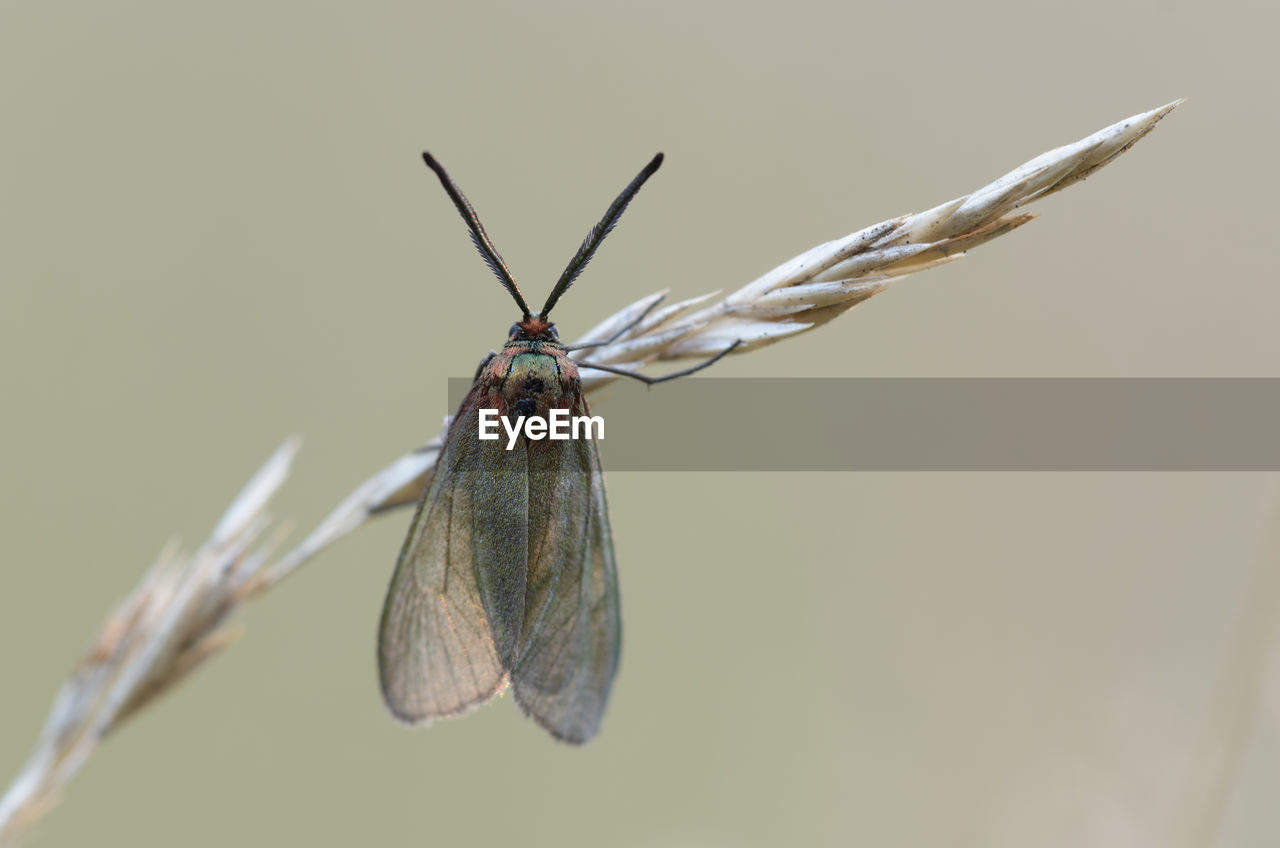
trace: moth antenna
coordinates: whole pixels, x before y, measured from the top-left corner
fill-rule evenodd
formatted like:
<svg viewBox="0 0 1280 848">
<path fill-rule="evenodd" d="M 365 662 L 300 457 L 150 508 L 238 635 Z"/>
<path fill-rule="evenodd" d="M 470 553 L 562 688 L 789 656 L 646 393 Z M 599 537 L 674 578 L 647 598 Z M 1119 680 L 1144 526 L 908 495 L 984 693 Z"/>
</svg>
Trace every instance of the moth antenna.
<svg viewBox="0 0 1280 848">
<path fill-rule="evenodd" d="M 631 182 L 611 204 L 600 221 L 592 228 L 575 255 L 566 268 L 553 289 L 539 315 L 544 320 L 558 300 L 569 288 L 586 267 L 600 244 L 613 229 L 630 202 L 644 184 L 658 169 L 663 162 L 664 156 L 660 151 Z"/>
<path fill-rule="evenodd" d="M 492 272 L 514 299 L 521 310 L 523 319 L 531 318 L 531 311 L 527 305 L 517 284 L 502 258 L 488 237 L 474 209 L 444 169 L 428 151 L 422 154 L 425 164 L 435 172 L 453 203 L 468 226 L 473 243 Z"/>
</svg>

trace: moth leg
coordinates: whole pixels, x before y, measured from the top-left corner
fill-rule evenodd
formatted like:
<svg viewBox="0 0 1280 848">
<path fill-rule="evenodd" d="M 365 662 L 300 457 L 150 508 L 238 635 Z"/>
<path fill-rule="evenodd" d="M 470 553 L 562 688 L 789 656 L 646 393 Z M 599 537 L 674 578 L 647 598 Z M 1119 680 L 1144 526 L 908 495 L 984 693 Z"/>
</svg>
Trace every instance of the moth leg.
<svg viewBox="0 0 1280 848">
<path fill-rule="evenodd" d="M 657 300 L 644 309 L 640 315 L 617 331 L 613 336 L 606 340 L 569 346 L 564 349 L 569 352 L 594 348 L 608 345 L 614 343 L 629 331 L 634 328 L 660 304 L 662 300 Z"/>
<path fill-rule="evenodd" d="M 709 367 L 744 343 L 739 339 L 717 354 L 709 359 L 692 367 L 658 377 L 652 377 L 636 372 L 611 366 L 595 364 L 583 361 L 576 363 L 581 368 L 590 368 L 639 380 L 649 386 L 687 376 Z"/>
</svg>

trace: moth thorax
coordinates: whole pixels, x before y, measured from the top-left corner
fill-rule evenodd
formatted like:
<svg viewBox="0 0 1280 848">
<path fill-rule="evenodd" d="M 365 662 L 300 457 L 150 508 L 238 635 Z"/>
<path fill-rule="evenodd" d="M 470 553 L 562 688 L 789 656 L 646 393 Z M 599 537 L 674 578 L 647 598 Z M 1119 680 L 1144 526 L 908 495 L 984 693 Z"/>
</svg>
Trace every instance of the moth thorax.
<svg viewBox="0 0 1280 848">
<path fill-rule="evenodd" d="M 563 393 L 556 356 L 540 352 L 522 352 L 513 357 L 510 368 L 503 383 L 503 390 L 509 406 L 514 408 L 515 404 L 523 399 L 533 402 L 541 410 L 555 403 Z"/>
</svg>

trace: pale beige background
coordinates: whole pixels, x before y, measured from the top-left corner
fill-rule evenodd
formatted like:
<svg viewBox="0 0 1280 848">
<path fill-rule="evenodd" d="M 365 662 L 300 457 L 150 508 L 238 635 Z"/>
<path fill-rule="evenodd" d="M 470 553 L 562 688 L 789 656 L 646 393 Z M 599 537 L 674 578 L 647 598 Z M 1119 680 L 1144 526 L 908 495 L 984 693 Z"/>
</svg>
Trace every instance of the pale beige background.
<svg viewBox="0 0 1280 848">
<path fill-rule="evenodd" d="M 656 149 L 669 161 L 556 314 L 566 334 L 659 286 L 683 295 L 740 284 L 814 243 L 975 188 L 1037 153 L 1183 95 L 1191 99 L 1122 161 L 1038 207 L 1042 219 L 953 266 L 912 279 L 819 332 L 721 365 L 719 376 L 1280 375 L 1274 276 L 1274 19 L 1243 3 L 1087 2 L 1047 8 L 1025 3 L 167 3 L 9 3 L 0 7 L 0 522 L 0 772 L 17 769 L 69 664 L 172 532 L 197 542 L 238 487 L 287 433 L 306 437 L 297 472 L 275 511 L 308 527 L 371 470 L 437 432 L 448 376 L 465 375 L 516 318 L 418 154 L 427 146 L 455 173 L 532 299 L 539 300 L 604 206 Z M 1280 730 L 1270 682 L 1231 780 L 1205 791 L 1206 733 L 1228 670 L 1230 640 L 1278 519 L 1275 475 L 616 474 L 609 479 L 627 626 L 623 663 L 603 736 L 582 750 L 555 745 L 505 700 L 467 719 L 413 732 L 391 722 L 379 701 L 373 666 L 375 622 L 408 514 L 363 529 L 250 610 L 245 640 L 108 742 L 40 829 L 39 845 L 735 845 L 1160 846 L 1180 844 L 1207 821 L 1224 847 L 1276 844 Z"/>
</svg>

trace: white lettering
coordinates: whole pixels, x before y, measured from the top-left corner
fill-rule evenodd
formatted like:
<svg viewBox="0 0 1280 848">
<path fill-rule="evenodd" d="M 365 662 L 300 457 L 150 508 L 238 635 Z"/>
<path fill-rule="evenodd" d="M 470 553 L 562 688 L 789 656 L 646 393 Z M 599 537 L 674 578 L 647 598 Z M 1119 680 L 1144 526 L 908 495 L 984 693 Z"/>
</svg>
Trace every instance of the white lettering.
<svg viewBox="0 0 1280 848">
<path fill-rule="evenodd" d="M 572 421 L 572 438 L 576 440 L 581 438 L 601 440 L 604 438 L 604 422 L 602 416 L 575 416 Z M 585 435 L 579 435 L 579 427 L 581 424 L 585 431 Z M 595 435 L 592 434 L 593 426 L 595 429 Z"/>
<path fill-rule="evenodd" d="M 527 439 L 538 441 L 549 438 L 553 440 L 604 439 L 604 422 L 601 416 L 571 416 L 568 409 L 550 409 L 549 418 L 538 416 L 518 416 L 514 419 L 504 415 L 498 415 L 497 409 L 481 408 L 478 417 L 478 437 L 482 440 L 497 440 L 501 438 L 498 428 L 499 421 L 507 437 L 506 450 L 512 451 L 522 433 Z"/>
<path fill-rule="evenodd" d="M 509 439 L 506 450 L 510 451 L 514 447 L 522 425 L 526 420 L 524 416 L 519 416 L 513 427 L 508 416 L 502 416 L 502 421 L 504 428 L 507 432 Z"/>
<path fill-rule="evenodd" d="M 569 429 L 570 419 L 568 409 L 550 409 L 550 417 L 549 421 L 550 425 L 549 437 L 553 440 L 569 440 Z"/>
<path fill-rule="evenodd" d="M 482 408 L 479 412 L 479 439 L 484 440 L 497 440 L 499 437 L 497 430 L 499 424 L 497 410 L 492 408 Z"/>
</svg>

